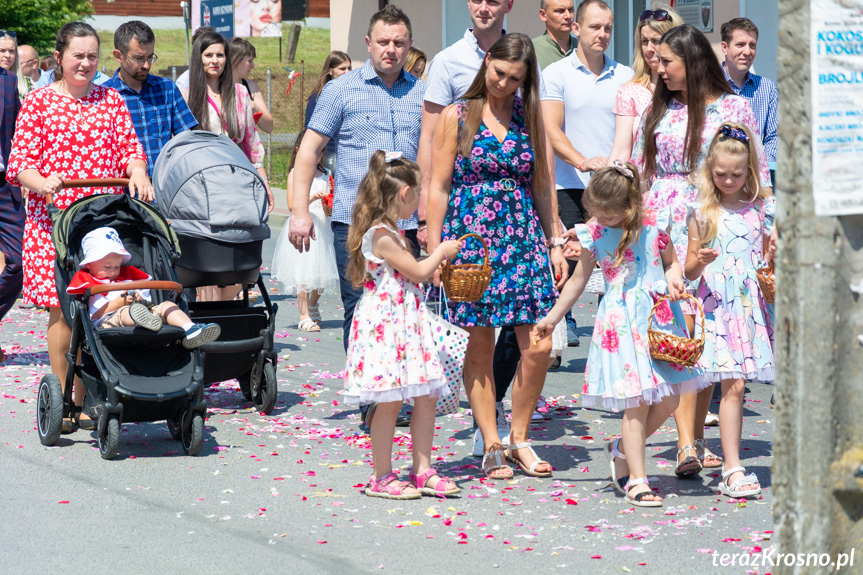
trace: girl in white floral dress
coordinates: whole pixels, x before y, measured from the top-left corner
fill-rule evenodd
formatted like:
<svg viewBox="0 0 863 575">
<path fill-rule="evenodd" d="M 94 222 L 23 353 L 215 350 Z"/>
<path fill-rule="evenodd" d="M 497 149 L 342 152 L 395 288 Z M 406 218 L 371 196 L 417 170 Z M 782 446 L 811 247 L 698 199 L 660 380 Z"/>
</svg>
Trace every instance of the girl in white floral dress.
<svg viewBox="0 0 863 575">
<path fill-rule="evenodd" d="M 644 466 L 646 437 L 650 437 L 676 408 L 681 389 L 697 389 L 699 370 L 691 371 L 681 366 L 654 360 L 649 353 L 647 332 L 655 299 L 667 289 L 672 303 L 664 302 L 657 310 L 653 327 L 680 336 L 685 334 L 685 321 L 678 302 L 684 290 L 681 268 L 668 235 L 657 224 L 657 212 L 643 209 L 639 178 L 635 166 L 616 161 L 613 166 L 598 170 L 591 181 L 582 201 L 594 218 L 587 224 L 574 227 L 581 246 L 581 265 L 565 285 L 553 310 L 536 325 L 534 338 L 545 337 L 579 298 L 597 261 L 603 271 L 607 290 L 598 307 L 582 393 L 582 405 L 589 406 L 599 403 L 603 408 L 624 411 L 621 439 L 608 444 L 607 450 L 614 487 L 624 494 L 628 503 L 645 507 L 660 507 L 663 499 L 650 491 Z"/>
<path fill-rule="evenodd" d="M 421 176 L 416 164 L 401 157 L 401 153 L 378 151 L 371 157 L 368 173 L 360 184 L 348 238 L 350 258 L 348 273 L 355 286 L 363 286 L 363 294 L 356 307 L 351 327 L 344 384 L 344 401 L 350 405 L 377 403 L 371 427 L 374 472 L 369 479 L 366 495 L 394 499 L 416 499 L 422 495 L 447 496 L 461 491 L 454 483 L 440 476 L 430 465 L 437 398 L 450 392 L 435 348 L 429 317 L 419 283 L 428 280 L 443 261 L 458 254 L 462 242 L 454 240 L 442 242 L 425 260 L 418 262 L 412 255 L 397 229 L 396 220 L 410 218 L 418 207 Z M 403 401 L 409 398 L 414 400 L 411 424 L 413 467 L 410 484 L 400 481 L 392 469 L 392 444 L 397 416 Z"/>
</svg>

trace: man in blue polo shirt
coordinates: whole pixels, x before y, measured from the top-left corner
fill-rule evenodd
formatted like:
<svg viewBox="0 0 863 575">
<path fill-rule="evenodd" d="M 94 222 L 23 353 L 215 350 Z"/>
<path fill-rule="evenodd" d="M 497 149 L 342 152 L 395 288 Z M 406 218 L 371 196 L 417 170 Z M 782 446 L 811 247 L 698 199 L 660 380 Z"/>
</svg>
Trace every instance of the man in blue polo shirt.
<svg viewBox="0 0 863 575">
<path fill-rule="evenodd" d="M 771 179 L 774 179 L 778 138 L 778 92 L 775 84 L 767 78 L 753 74 L 749 71 L 755 59 L 759 32 L 757 27 L 750 19 L 740 17 L 723 23 L 721 27 L 721 48 L 725 57 L 722 66 L 730 87 L 735 93 L 748 101 L 756 117 L 759 131 L 761 135 L 764 152 L 770 167 Z"/>
<path fill-rule="evenodd" d="M 149 26 L 139 21 L 130 21 L 121 25 L 115 32 L 113 56 L 121 66 L 104 86 L 117 90 L 124 100 L 131 116 L 138 137 L 144 148 L 148 163 L 148 176 L 152 177 L 153 168 L 162 148 L 173 136 L 195 127 L 198 123 L 175 85 L 168 79 L 149 74 L 151 66 L 158 59 L 154 52 L 155 36 Z"/>
<path fill-rule="evenodd" d="M 370 158 L 377 149 L 402 152 L 407 159 L 416 161 L 425 83 L 402 70 L 412 41 L 410 20 L 398 7 L 389 4 L 372 16 L 366 41 L 370 57 L 363 66 L 328 83 L 320 95 L 297 154 L 294 171 L 293 205 L 289 231 L 291 243 L 302 252 L 314 234 L 312 222 L 308 214 L 309 190 L 318 160 L 328 141 L 335 137 L 337 141 L 337 170 L 331 226 L 334 234 L 335 249 L 341 282 L 340 288 L 344 310 L 344 344 L 347 348 L 353 311 L 362 292 L 353 287 L 347 273 L 349 255 L 346 246 L 352 211 L 360 182 L 367 172 Z M 415 214 L 411 219 L 398 221 L 408 238 L 416 239 L 417 218 Z"/>
</svg>

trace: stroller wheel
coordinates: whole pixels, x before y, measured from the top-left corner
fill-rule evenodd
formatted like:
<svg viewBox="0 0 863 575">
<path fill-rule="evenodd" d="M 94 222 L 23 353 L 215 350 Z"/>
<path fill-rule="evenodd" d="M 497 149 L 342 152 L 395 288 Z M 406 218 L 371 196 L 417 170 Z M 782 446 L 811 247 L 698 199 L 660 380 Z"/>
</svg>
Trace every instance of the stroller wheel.
<svg viewBox="0 0 863 575">
<path fill-rule="evenodd" d="M 100 453 L 103 459 L 108 460 L 115 458 L 118 452 L 119 442 L 120 424 L 117 415 L 113 414 L 109 414 L 103 433 L 100 433 L 98 437 L 98 444 Z"/>
<path fill-rule="evenodd" d="M 239 386 L 244 398 L 249 402 L 253 401 L 251 389 L 251 370 L 248 373 L 238 379 Z"/>
<path fill-rule="evenodd" d="M 52 374 L 47 374 L 40 380 L 37 402 L 37 421 L 39 438 L 42 445 L 51 446 L 56 444 L 61 434 L 62 423 L 63 397 L 62 385 L 58 377 Z"/>
<path fill-rule="evenodd" d="M 191 417 L 191 420 L 188 426 L 181 429 L 181 440 L 184 451 L 187 455 L 195 456 L 200 452 L 203 441 L 203 415 L 199 412 L 194 412 Z"/>
<path fill-rule="evenodd" d="M 275 368 L 270 362 L 264 362 L 262 375 L 254 401 L 257 410 L 267 415 L 272 412 L 277 398 L 278 390 Z"/>
<path fill-rule="evenodd" d="M 172 438 L 179 441 L 181 434 L 182 421 L 182 417 L 183 416 L 180 415 L 167 419 L 167 424 L 168 430 Z"/>
</svg>

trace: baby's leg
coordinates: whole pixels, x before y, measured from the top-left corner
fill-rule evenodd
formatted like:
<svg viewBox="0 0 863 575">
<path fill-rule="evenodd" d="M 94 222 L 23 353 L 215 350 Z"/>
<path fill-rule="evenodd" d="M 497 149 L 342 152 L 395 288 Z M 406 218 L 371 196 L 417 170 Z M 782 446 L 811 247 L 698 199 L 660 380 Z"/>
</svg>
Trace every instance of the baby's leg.
<svg viewBox="0 0 863 575">
<path fill-rule="evenodd" d="M 156 315 L 160 316 L 168 325 L 179 327 L 183 327 L 192 321 L 176 304 L 170 301 L 165 301 L 153 307 L 151 311 Z"/>
</svg>

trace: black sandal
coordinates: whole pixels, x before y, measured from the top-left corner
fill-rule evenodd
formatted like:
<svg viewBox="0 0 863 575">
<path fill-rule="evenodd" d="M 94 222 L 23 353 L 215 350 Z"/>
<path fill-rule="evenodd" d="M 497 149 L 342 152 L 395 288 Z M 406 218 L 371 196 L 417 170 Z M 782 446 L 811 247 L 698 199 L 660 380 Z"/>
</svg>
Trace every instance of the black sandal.
<svg viewBox="0 0 863 575">
<path fill-rule="evenodd" d="M 81 419 L 81 415 L 83 415 L 83 408 L 75 405 L 75 411 L 73 417 L 74 423 L 81 429 L 87 431 L 91 431 L 97 429 L 97 422 L 93 419 L 87 414 L 87 419 Z"/>
</svg>

